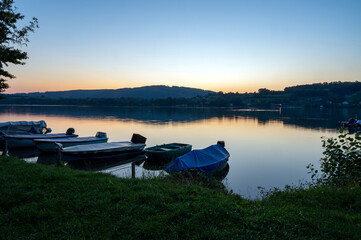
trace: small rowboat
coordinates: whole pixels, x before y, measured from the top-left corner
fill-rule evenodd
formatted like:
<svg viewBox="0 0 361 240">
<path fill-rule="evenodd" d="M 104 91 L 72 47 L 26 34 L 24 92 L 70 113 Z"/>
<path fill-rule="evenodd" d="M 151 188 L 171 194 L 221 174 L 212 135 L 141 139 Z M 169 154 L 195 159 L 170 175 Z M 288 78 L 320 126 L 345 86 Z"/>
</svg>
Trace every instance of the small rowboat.
<svg viewBox="0 0 361 240">
<path fill-rule="evenodd" d="M 106 143 L 108 140 L 106 133 L 100 132 L 98 132 L 95 137 L 81 137 L 75 138 L 71 137 L 69 138 L 64 138 L 42 139 L 34 139 L 36 146 L 40 151 L 45 152 L 56 152 L 59 146 L 55 143 L 59 143 L 64 147 L 68 147 L 80 145 L 91 144 L 102 143 Z"/>
<path fill-rule="evenodd" d="M 131 141 L 113 142 L 105 143 L 101 143 L 81 145 L 63 148 L 62 145 L 57 143 L 60 149 L 62 155 L 62 159 L 68 162 L 89 160 L 89 161 L 109 159 L 119 158 L 123 157 L 127 158 L 141 154 L 145 154 L 143 150 L 146 145 L 145 144 L 146 139 L 140 135 L 134 134 Z"/>
<path fill-rule="evenodd" d="M 146 144 L 138 143 L 134 143 L 127 141 L 119 142 L 102 143 L 82 145 L 63 148 L 61 151 L 64 160 L 68 162 L 72 161 L 87 160 L 94 160 L 114 158 L 123 157 L 135 156 L 143 153 L 143 150 Z"/>
<path fill-rule="evenodd" d="M 47 134 L 8 134 L 4 135 L 5 140 L 8 148 L 16 148 L 31 147 L 35 147 L 35 144 L 34 139 L 45 139 L 66 138 L 74 138 L 79 136 L 75 134 L 73 134 L 75 130 L 71 128 L 67 130 L 67 133 Z"/>
<path fill-rule="evenodd" d="M 224 145 L 220 144 L 215 144 L 217 145 L 212 145 L 204 149 L 198 150 L 194 150 L 186 154 L 175 159 L 167 165 L 165 170 L 169 173 L 177 172 L 181 172 L 182 170 L 186 170 L 195 169 L 199 172 L 203 173 L 210 174 L 219 169 L 224 167 L 227 163 L 230 155 L 228 151 L 224 147 Z"/>
<path fill-rule="evenodd" d="M 189 144 L 177 143 L 169 143 L 171 144 L 166 144 L 154 146 L 149 148 L 145 149 L 146 155 L 147 156 L 149 160 L 160 161 L 164 162 L 166 161 L 170 161 L 191 151 L 192 147 L 193 146 Z"/>
</svg>

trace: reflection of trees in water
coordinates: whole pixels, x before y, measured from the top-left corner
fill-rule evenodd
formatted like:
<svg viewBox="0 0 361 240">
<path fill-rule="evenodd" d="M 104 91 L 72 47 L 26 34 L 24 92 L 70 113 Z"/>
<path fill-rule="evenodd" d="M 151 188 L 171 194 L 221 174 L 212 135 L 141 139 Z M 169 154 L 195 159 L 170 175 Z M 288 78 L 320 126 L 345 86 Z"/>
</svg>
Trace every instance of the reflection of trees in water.
<svg viewBox="0 0 361 240">
<path fill-rule="evenodd" d="M 299 108 L 295 109 L 282 109 L 278 111 L 248 111 L 237 111 L 237 115 L 245 118 L 246 119 L 253 118 L 257 120 L 258 124 L 263 125 L 273 122 L 281 122 L 285 125 L 293 127 L 300 127 L 312 129 L 325 129 L 336 130 L 340 128 L 340 121 L 345 120 L 356 115 L 356 114 L 360 115 L 361 111 L 357 109 L 348 109 L 346 112 L 345 109 L 321 109 L 323 110 L 312 108 Z"/>
<path fill-rule="evenodd" d="M 299 126 L 306 128 L 319 129 L 329 129 L 336 130 L 340 128 L 340 121 L 346 120 L 358 113 L 361 113 L 361 111 L 357 109 L 349 109 L 346 111 L 343 109 L 306 109 L 300 108 L 302 109 L 292 109 L 283 111 L 286 117 L 282 120 L 284 124 L 288 125 Z"/>
<path fill-rule="evenodd" d="M 102 119 L 106 118 L 119 119 L 126 121 L 139 121 L 152 124 L 159 124 L 171 122 L 191 122 L 216 117 L 221 117 L 224 110 L 212 109 L 182 108 L 174 108 L 130 107 L 95 107 L 73 106 L 24 106 L 20 107 L 10 107 L 6 108 L 1 112 L 8 113 L 13 113 L 38 115 L 59 116 L 82 118 L 87 118 Z"/>
<path fill-rule="evenodd" d="M 82 118 L 104 119 L 105 118 L 118 119 L 124 121 L 138 121 L 147 124 L 153 124 L 182 123 L 194 122 L 213 118 L 224 119 L 222 118 L 239 120 L 240 119 L 255 120 L 259 124 L 263 125 L 273 122 L 281 122 L 286 125 L 315 129 L 338 129 L 340 126 L 339 122 L 348 119 L 357 115 L 361 116 L 361 110 L 351 108 L 329 109 L 304 108 L 273 110 L 239 109 L 233 109 L 225 108 L 221 109 L 211 108 L 177 108 L 141 107 L 97 107 L 75 106 L 13 106 L 9 107 L 0 107 L 2 113 L 12 113 L 38 115 L 59 116 Z"/>
</svg>

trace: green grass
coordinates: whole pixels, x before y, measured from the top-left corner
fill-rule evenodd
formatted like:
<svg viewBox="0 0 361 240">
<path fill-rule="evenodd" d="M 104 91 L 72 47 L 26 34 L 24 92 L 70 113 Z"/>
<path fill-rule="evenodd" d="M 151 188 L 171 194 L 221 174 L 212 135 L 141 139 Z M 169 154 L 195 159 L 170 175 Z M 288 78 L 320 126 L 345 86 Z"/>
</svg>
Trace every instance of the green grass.
<svg viewBox="0 0 361 240">
<path fill-rule="evenodd" d="M 62 166 L 48 166 L 37 164 L 32 164 L 13 158 L 0 157 L 0 239 L 361 239 L 361 191 L 359 187 L 343 189 L 336 189 L 328 187 L 294 188 L 269 193 L 265 199 L 253 201 L 243 199 L 201 178 L 183 181 L 180 176 L 149 179 L 121 179 L 105 174 L 78 171 Z"/>
</svg>

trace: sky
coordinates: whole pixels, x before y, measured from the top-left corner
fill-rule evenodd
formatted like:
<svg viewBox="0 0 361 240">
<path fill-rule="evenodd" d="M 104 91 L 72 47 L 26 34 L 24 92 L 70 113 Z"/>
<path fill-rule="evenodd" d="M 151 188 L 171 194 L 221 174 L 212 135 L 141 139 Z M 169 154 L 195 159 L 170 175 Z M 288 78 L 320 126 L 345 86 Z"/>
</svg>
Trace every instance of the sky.
<svg viewBox="0 0 361 240">
<path fill-rule="evenodd" d="M 22 24 L 34 17 L 38 18 L 40 28 L 30 35 L 30 41 L 27 47 L 20 47 L 30 55 L 25 65 L 9 65 L 7 70 L 17 77 L 8 81 L 10 87 L 6 93 L 55 91 L 81 89 L 112 89 L 153 85 L 184 86 L 224 92 L 253 92 L 261 88 L 281 90 L 288 86 L 322 82 L 345 81 L 361 81 L 361 0 L 355 0 L 252 0 L 247 1 L 237 0 L 181 0 L 177 1 L 137 0 L 15 0 L 15 5 L 26 18 Z"/>
</svg>

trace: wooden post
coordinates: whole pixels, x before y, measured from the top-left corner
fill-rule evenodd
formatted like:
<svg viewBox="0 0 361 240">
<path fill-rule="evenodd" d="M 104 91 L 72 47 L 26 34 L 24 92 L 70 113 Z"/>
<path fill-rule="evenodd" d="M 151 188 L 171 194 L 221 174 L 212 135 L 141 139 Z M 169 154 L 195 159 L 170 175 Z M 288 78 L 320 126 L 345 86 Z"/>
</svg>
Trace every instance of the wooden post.
<svg viewBox="0 0 361 240">
<path fill-rule="evenodd" d="M 62 145 L 58 143 L 55 143 L 56 147 L 55 145 L 56 149 L 57 153 L 58 153 L 56 159 L 57 157 L 56 161 L 57 165 L 61 165 L 62 157 Z"/>
<path fill-rule="evenodd" d="M 2 154 L 7 157 L 9 156 L 8 148 L 8 144 L 6 138 L 5 141 L 5 152 Z"/>
<path fill-rule="evenodd" d="M 57 162 L 56 160 L 57 165 L 61 165 L 62 155 L 62 153 L 60 149 L 57 150 L 58 153 L 57 158 Z"/>
<path fill-rule="evenodd" d="M 132 162 L 131 164 L 132 174 L 132 178 L 135 178 L 135 162 Z"/>
</svg>

